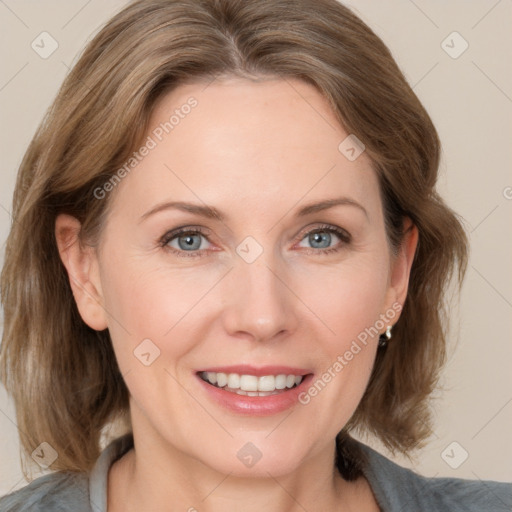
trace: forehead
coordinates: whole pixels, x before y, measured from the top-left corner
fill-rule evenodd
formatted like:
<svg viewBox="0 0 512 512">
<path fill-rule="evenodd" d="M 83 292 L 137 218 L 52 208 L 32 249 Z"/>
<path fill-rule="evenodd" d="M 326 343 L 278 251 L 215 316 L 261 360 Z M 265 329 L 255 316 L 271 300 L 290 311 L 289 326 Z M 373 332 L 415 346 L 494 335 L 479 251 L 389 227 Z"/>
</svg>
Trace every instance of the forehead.
<svg viewBox="0 0 512 512">
<path fill-rule="evenodd" d="M 305 202 L 348 194 L 355 200 L 362 201 L 378 193 L 377 180 L 369 160 L 363 152 L 355 161 L 348 160 L 339 147 L 349 135 L 340 124 L 327 101 L 316 88 L 299 80 L 277 79 L 254 82 L 245 79 L 231 78 L 205 83 L 183 84 L 159 99 L 153 111 L 144 143 L 151 148 L 123 181 L 119 189 L 125 188 L 133 208 L 140 211 L 158 200 L 188 200 L 215 205 L 229 200 L 231 204 L 256 211 L 273 205 L 290 207 L 304 198 Z"/>
</svg>

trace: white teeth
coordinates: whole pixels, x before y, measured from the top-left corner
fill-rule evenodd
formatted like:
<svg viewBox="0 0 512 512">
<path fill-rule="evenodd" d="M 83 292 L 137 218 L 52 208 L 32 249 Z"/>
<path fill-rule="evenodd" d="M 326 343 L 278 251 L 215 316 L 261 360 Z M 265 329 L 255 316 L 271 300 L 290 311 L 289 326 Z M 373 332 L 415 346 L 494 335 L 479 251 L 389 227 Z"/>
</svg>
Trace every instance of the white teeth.
<svg viewBox="0 0 512 512">
<path fill-rule="evenodd" d="M 243 391 L 253 392 L 258 391 L 258 377 L 250 375 L 242 375 L 240 378 L 240 389 L 245 390 Z"/>
<path fill-rule="evenodd" d="M 226 373 L 218 373 L 216 374 L 217 382 L 217 386 L 220 387 L 224 387 L 228 383 L 228 379 Z M 209 372 L 207 373 L 211 373 L 213 372 Z"/>
<path fill-rule="evenodd" d="M 286 378 L 286 385 L 288 388 L 292 388 L 295 384 L 295 376 L 293 375 L 288 375 Z"/>
<path fill-rule="evenodd" d="M 286 376 L 284 375 L 278 375 L 275 379 L 275 389 L 279 389 L 280 390 L 285 388 L 286 386 Z"/>
<path fill-rule="evenodd" d="M 228 384 L 227 384 L 229 388 L 236 389 L 240 388 L 240 375 L 232 373 L 228 375 Z"/>
<path fill-rule="evenodd" d="M 202 372 L 201 377 L 208 382 L 213 385 L 220 388 L 226 387 L 230 390 L 240 390 L 239 394 L 251 396 L 266 396 L 269 394 L 275 394 L 276 390 L 282 390 L 293 387 L 300 384 L 303 380 L 303 376 L 290 374 L 268 375 L 259 377 L 247 374 L 241 375 L 234 373 L 227 374 L 220 372 Z"/>
<path fill-rule="evenodd" d="M 267 396 L 277 394 L 279 394 L 279 391 L 265 392 L 249 392 L 239 389 L 235 391 L 233 391 L 233 392 L 239 395 L 248 396 Z"/>
<path fill-rule="evenodd" d="M 261 391 L 272 391 L 276 389 L 275 383 L 276 379 L 275 377 L 270 375 L 271 376 L 265 376 L 259 377 L 258 382 L 258 390 Z"/>
</svg>

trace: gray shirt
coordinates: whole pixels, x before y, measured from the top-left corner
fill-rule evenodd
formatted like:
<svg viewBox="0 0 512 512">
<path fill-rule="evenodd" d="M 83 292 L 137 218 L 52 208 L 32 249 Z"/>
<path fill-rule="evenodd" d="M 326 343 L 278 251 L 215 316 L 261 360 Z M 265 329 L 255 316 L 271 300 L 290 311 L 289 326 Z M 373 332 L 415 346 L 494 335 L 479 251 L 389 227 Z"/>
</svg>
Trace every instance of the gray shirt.
<svg viewBox="0 0 512 512">
<path fill-rule="evenodd" d="M 489 480 L 485 481 L 454 478 L 427 478 L 400 466 L 363 443 L 358 442 L 368 456 L 368 465 L 363 468 L 363 472 L 371 487 L 382 512 L 512 512 L 512 483 L 503 483 Z M 114 441 L 102 452 L 90 474 L 65 472 L 54 473 L 38 478 L 23 488 L 0 499 L 0 512 L 107 512 L 107 491 L 108 473 L 110 466 L 133 446 L 133 438 L 128 435 Z"/>
</svg>

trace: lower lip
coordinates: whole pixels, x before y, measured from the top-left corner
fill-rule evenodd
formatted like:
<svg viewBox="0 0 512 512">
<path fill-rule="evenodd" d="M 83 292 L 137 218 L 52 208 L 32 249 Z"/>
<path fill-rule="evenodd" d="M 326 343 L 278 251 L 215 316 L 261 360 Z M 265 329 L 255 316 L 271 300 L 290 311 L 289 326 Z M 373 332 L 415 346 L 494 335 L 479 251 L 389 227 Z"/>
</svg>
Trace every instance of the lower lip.
<svg viewBox="0 0 512 512">
<path fill-rule="evenodd" d="M 226 391 L 208 383 L 196 374 L 201 386 L 206 392 L 208 396 L 223 407 L 236 413 L 254 416 L 266 416 L 282 412 L 296 405 L 299 401 L 299 396 L 308 386 L 313 377 L 312 374 L 305 376 L 300 384 L 295 387 L 274 395 L 252 397 L 238 394 L 234 392 Z"/>
</svg>

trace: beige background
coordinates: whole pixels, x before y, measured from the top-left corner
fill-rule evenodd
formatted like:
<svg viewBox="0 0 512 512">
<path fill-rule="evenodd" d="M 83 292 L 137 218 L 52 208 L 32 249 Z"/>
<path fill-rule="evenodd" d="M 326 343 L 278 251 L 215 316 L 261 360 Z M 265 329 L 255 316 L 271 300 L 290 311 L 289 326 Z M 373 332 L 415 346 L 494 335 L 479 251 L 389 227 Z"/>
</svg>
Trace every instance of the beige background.
<svg viewBox="0 0 512 512">
<path fill-rule="evenodd" d="M 511 359 L 512 280 L 510 263 L 512 259 L 512 172 L 512 73 L 510 63 L 512 44 L 512 0 L 478 0 L 352 0 L 348 3 L 386 42 L 436 124 L 444 146 L 440 189 L 450 205 L 465 218 L 472 245 L 471 261 L 459 308 L 453 308 L 454 325 L 450 358 L 443 377 L 444 392 L 437 393 L 435 434 L 413 462 L 397 458 L 398 462 L 428 476 L 446 476 L 512 481 L 512 412 Z M 0 28 L 2 65 L 0 71 L 1 150 L 0 197 L 0 226 L 1 258 L 10 223 L 10 210 L 16 170 L 33 133 L 67 72 L 88 39 L 125 2 L 121 0 L 86 0 L 58 1 L 0 0 Z M 25 484 L 20 471 L 18 436 L 13 406 L 0 387 L 0 496 Z M 44 60 L 30 46 L 44 30 L 58 42 L 58 50 Z M 464 39 L 470 46 L 457 58 L 451 58 L 464 47 Z M 370 445 L 382 449 L 375 440 L 367 440 Z M 462 37 L 451 35 L 456 30 Z M 469 457 L 462 463 L 466 451 Z"/>
</svg>

